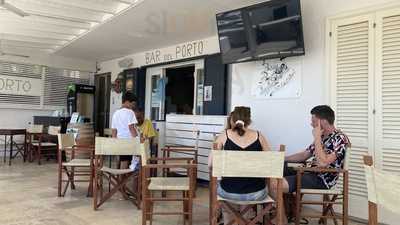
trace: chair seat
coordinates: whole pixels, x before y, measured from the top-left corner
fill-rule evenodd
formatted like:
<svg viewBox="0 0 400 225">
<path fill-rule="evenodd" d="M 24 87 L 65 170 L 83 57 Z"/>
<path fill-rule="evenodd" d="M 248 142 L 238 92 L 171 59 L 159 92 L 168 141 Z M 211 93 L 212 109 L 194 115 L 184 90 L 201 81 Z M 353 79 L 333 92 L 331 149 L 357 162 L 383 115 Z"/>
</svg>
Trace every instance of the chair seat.
<svg viewBox="0 0 400 225">
<path fill-rule="evenodd" d="M 219 201 L 223 201 L 239 205 L 247 205 L 260 204 L 271 203 L 276 202 L 268 195 L 267 194 L 266 198 L 260 201 L 240 201 L 228 199 L 223 198 L 219 196 L 217 196 L 217 200 Z"/>
<path fill-rule="evenodd" d="M 107 167 L 103 167 L 102 166 L 101 171 L 109 173 L 115 175 L 120 175 L 135 172 L 130 169 L 114 169 Z"/>
<path fill-rule="evenodd" d="M 334 194 L 339 195 L 343 194 L 343 191 L 339 189 L 335 188 L 331 188 L 333 189 L 301 189 L 301 193 L 308 194 Z"/>
<path fill-rule="evenodd" d="M 90 159 L 74 159 L 66 163 L 63 163 L 63 166 L 70 167 L 90 167 Z"/>
<path fill-rule="evenodd" d="M 186 191 L 190 190 L 190 179 L 187 177 L 154 177 L 150 178 L 150 183 L 148 189 L 156 191 L 157 190 L 169 190 L 182 191 Z"/>
<path fill-rule="evenodd" d="M 55 147 L 58 145 L 55 143 L 47 142 L 44 142 L 40 143 L 40 145 L 43 147 Z M 34 143 L 36 142 L 32 143 L 33 146 L 39 146 L 39 144 L 38 142 Z"/>
</svg>

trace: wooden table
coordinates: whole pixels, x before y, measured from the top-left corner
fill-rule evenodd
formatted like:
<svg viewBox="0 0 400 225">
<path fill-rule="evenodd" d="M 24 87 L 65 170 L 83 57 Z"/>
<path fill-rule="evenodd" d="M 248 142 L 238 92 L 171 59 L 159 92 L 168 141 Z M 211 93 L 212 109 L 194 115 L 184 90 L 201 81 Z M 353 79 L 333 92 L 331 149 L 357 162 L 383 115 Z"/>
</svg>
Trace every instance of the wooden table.
<svg viewBox="0 0 400 225">
<path fill-rule="evenodd" d="M 16 157 L 18 154 L 19 152 L 23 157 L 25 162 L 26 144 L 27 144 L 26 135 L 26 129 L 0 129 L 0 135 L 4 135 L 5 139 L 3 140 L 5 141 L 4 148 L 4 163 L 6 163 L 7 142 L 7 136 L 10 136 L 10 144 L 9 165 L 11 165 L 11 163 L 12 159 Z M 24 143 L 23 152 L 21 149 L 17 149 L 17 151 L 15 155 L 13 155 L 13 146 L 16 145 L 17 147 L 17 143 L 16 143 L 13 138 L 17 135 L 24 135 Z"/>
</svg>

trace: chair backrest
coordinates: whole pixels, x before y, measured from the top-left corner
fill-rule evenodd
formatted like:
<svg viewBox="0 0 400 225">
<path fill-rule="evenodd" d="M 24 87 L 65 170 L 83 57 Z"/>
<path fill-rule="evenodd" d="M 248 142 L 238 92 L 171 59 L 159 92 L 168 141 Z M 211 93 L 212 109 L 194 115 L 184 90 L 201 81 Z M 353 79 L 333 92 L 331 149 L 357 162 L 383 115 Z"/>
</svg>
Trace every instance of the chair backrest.
<svg viewBox="0 0 400 225">
<path fill-rule="evenodd" d="M 38 125 L 34 124 L 36 125 L 29 125 L 31 126 L 27 128 L 27 132 L 30 133 L 37 133 L 35 134 L 39 133 L 43 133 L 43 125 Z"/>
<path fill-rule="evenodd" d="M 141 155 L 141 147 L 139 138 L 125 139 L 109 138 L 105 137 L 96 137 L 95 140 L 95 154 L 98 155 Z"/>
<path fill-rule="evenodd" d="M 213 177 L 242 177 L 275 178 L 283 178 L 284 157 L 285 157 L 284 151 L 240 151 L 218 150 L 214 150 L 211 152 L 213 161 L 212 164 L 213 165 L 212 174 Z"/>
<path fill-rule="evenodd" d="M 65 148 L 74 146 L 75 142 L 74 135 L 72 134 L 58 134 L 58 139 L 59 149 L 63 149 Z"/>
<path fill-rule="evenodd" d="M 58 135 L 61 129 L 61 127 L 59 126 L 49 126 L 48 129 L 48 134 L 51 135 Z"/>
<path fill-rule="evenodd" d="M 140 148 L 141 156 L 142 166 L 148 165 L 147 164 L 147 162 L 150 157 L 151 157 L 151 153 L 149 148 L 150 146 L 149 141 L 147 140 L 145 140 L 144 143 L 141 144 L 141 150 Z"/>
<path fill-rule="evenodd" d="M 364 157 L 365 170 L 366 178 L 368 193 L 368 201 L 374 203 L 383 207 L 388 210 L 400 215 L 400 211 L 398 210 L 400 203 L 400 174 L 394 174 L 391 172 L 383 171 L 376 168 L 372 165 L 372 157 Z M 370 160 L 366 159 L 370 158 Z"/>
<path fill-rule="evenodd" d="M 346 150 L 345 155 L 343 167 L 344 170 L 349 170 L 350 161 L 351 151 L 351 147 L 348 147 Z"/>
</svg>

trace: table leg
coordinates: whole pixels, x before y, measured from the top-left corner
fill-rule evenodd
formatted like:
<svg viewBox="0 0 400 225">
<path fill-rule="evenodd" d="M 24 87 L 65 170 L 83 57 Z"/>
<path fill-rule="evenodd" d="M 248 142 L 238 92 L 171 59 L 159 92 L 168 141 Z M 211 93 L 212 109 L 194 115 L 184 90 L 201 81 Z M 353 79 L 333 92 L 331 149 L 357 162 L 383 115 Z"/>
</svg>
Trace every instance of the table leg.
<svg viewBox="0 0 400 225">
<path fill-rule="evenodd" d="M 4 162 L 5 164 L 6 162 L 6 157 L 7 143 L 7 135 L 4 135 L 4 160 L 3 158 Z"/>
<path fill-rule="evenodd" d="M 9 162 L 9 166 L 11 166 L 11 162 L 13 157 L 12 152 L 13 154 L 13 135 L 10 135 L 10 141 L 11 139 L 10 144 L 10 149 Z"/>
<path fill-rule="evenodd" d="M 26 134 L 25 132 L 24 139 L 24 146 L 23 157 L 23 161 L 26 162 L 27 152 L 27 139 Z"/>
</svg>

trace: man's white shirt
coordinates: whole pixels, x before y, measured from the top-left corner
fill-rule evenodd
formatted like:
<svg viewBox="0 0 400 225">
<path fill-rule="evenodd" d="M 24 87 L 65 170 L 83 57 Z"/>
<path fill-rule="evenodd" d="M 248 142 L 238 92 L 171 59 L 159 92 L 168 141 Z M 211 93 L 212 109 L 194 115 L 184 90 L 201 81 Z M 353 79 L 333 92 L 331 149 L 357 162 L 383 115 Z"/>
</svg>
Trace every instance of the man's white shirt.
<svg viewBox="0 0 400 225">
<path fill-rule="evenodd" d="M 112 129 L 116 129 L 117 131 L 117 138 L 124 139 L 129 139 L 133 138 L 129 128 L 130 125 L 138 123 L 135 114 L 132 110 L 125 108 L 121 108 L 114 112 L 112 119 Z M 137 168 L 139 161 L 139 157 L 133 156 L 131 163 L 132 164 L 128 167 L 132 170 L 134 170 Z M 135 138 L 139 138 L 140 136 L 139 135 Z"/>
</svg>

